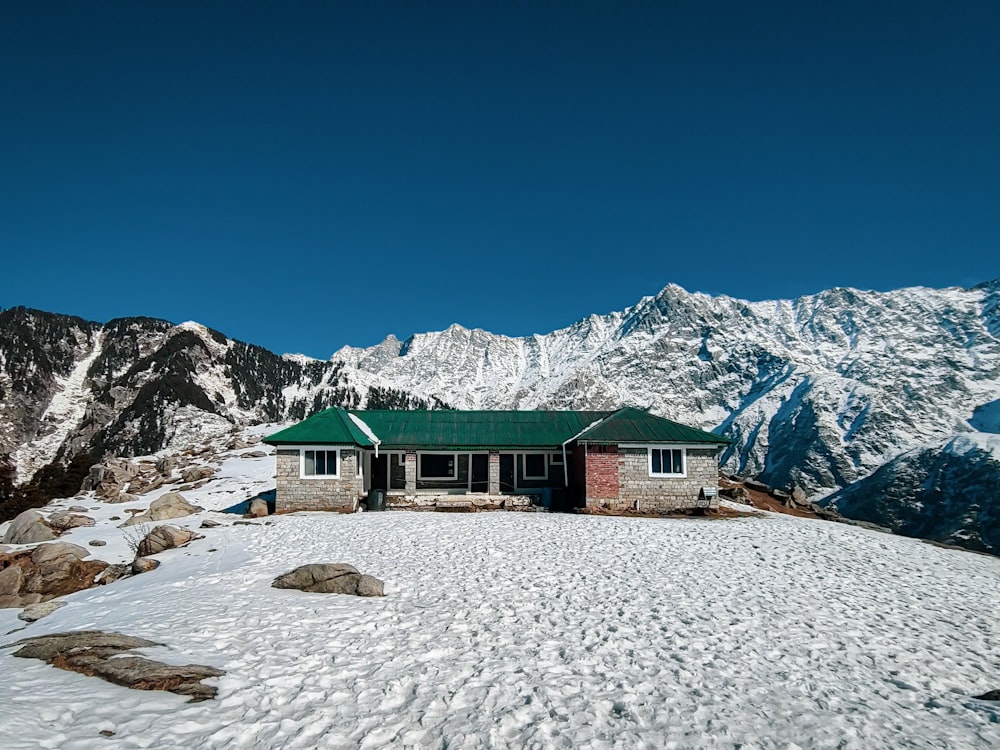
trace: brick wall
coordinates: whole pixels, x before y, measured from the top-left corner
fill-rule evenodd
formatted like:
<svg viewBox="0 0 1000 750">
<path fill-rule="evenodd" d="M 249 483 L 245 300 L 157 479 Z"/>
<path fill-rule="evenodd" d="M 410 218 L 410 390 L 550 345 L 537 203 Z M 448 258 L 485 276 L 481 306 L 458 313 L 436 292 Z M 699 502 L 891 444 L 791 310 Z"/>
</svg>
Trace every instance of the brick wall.
<svg viewBox="0 0 1000 750">
<path fill-rule="evenodd" d="M 357 475 L 358 452 L 354 449 L 340 449 L 339 479 L 304 479 L 300 477 L 300 454 L 298 449 L 278 449 L 276 456 L 276 511 L 283 512 L 301 510 L 339 511 L 346 512 L 356 510 L 358 498 L 363 494 L 362 478 Z"/>
<path fill-rule="evenodd" d="M 604 502 L 612 503 L 618 500 L 619 494 L 619 471 L 618 466 L 619 456 L 617 446 L 587 446 L 585 469 L 587 506 L 600 505 Z"/>
</svg>

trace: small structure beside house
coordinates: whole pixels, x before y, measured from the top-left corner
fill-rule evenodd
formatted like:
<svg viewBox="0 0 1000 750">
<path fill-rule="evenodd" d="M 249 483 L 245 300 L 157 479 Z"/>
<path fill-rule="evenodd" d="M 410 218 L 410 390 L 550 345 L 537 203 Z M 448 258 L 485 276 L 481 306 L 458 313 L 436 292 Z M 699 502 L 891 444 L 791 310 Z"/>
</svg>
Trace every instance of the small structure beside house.
<svg viewBox="0 0 1000 750">
<path fill-rule="evenodd" d="M 729 443 L 728 439 L 632 408 L 609 411 L 553 411 L 349 410 L 331 407 L 263 440 L 276 448 L 276 511 L 313 510 L 353 511 L 373 490 L 384 494 L 390 507 L 481 506 L 510 508 L 538 504 L 562 510 L 579 507 L 664 512 L 716 505 L 719 449 Z"/>
</svg>

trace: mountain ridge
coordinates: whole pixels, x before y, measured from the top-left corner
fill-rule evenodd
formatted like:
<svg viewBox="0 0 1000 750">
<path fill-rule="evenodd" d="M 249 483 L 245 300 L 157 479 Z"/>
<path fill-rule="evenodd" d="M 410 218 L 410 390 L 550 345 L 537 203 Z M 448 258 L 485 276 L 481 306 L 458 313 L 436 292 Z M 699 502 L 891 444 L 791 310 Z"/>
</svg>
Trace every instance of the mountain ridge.
<svg viewBox="0 0 1000 750">
<path fill-rule="evenodd" d="M 0 392 L 14 394 L 0 406 L 0 451 L 18 451 L 19 480 L 44 457 L 65 462 L 76 452 L 149 452 L 168 443 L 251 422 L 298 419 L 324 406 L 452 406 L 458 408 L 548 408 L 609 409 L 630 404 L 702 429 L 715 429 L 735 441 L 721 458 L 726 472 L 756 476 L 775 486 L 801 486 L 815 498 L 837 503 L 840 490 L 855 485 L 852 503 L 877 468 L 923 445 L 939 453 L 949 436 L 974 433 L 993 422 L 993 404 L 1000 399 L 1000 283 L 999 279 L 967 288 L 909 287 L 884 293 L 839 287 L 789 300 L 752 301 L 690 292 L 673 283 L 622 311 L 590 315 L 553 332 L 514 337 L 454 324 L 442 331 L 415 333 L 402 342 L 393 334 L 371 347 L 342 346 L 327 361 L 296 354 L 279 355 L 192 322 L 176 325 L 153 318 L 120 318 L 104 324 L 22 308 L 0 312 Z M 79 422 L 61 439 L 52 416 L 77 414 L 54 398 L 67 392 L 87 401 Z"/>
</svg>

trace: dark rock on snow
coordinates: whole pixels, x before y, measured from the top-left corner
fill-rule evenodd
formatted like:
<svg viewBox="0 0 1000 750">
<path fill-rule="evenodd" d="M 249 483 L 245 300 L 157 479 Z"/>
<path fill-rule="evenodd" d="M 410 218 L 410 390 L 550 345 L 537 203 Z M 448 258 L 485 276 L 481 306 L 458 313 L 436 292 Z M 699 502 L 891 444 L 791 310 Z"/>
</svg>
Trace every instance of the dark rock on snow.
<svg viewBox="0 0 1000 750">
<path fill-rule="evenodd" d="M 188 529 L 170 525 L 161 525 L 150 531 L 138 545 L 136 551 L 136 557 L 145 557 L 188 544 L 190 542 L 201 537 Z"/>
<path fill-rule="evenodd" d="M 65 605 L 65 602 L 53 601 L 47 601 L 34 604 L 28 606 L 17 616 L 21 620 L 30 623 L 41 619 L 51 614 Z"/>
<path fill-rule="evenodd" d="M 316 593 L 334 593 L 364 596 L 383 596 L 383 582 L 369 575 L 363 575 L 354 567 L 345 563 L 334 563 L 332 564 L 307 564 L 280 576 L 271 583 L 274 588 L 293 589 Z"/>
<path fill-rule="evenodd" d="M 86 549 L 66 542 L 55 542 L 40 545 L 32 550 L 0 554 L 0 608 L 11 607 L 22 607 L 88 588 L 97 585 L 95 579 L 108 567 L 107 563 L 96 560 L 83 560 L 89 554 Z"/>
<path fill-rule="evenodd" d="M 13 656 L 39 659 L 63 669 L 101 678 L 109 682 L 134 689 L 153 690 L 164 690 L 191 697 L 190 703 L 215 697 L 218 688 L 201 683 L 204 679 L 221 676 L 224 672 L 215 668 L 201 665 L 169 665 L 139 656 L 121 656 L 132 649 L 159 646 L 163 644 L 121 634 L 96 631 L 79 631 L 55 634 L 22 640 L 13 645 L 22 646 Z"/>
</svg>

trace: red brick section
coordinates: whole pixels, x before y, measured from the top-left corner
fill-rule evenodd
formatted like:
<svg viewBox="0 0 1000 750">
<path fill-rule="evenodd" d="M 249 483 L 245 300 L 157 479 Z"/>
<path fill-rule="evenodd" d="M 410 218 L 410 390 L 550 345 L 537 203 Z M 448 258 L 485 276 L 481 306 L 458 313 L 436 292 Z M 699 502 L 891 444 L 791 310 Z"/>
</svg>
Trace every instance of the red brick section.
<svg viewBox="0 0 1000 750">
<path fill-rule="evenodd" d="M 588 500 L 599 499 L 617 499 L 619 495 L 619 459 L 617 446 L 588 446 L 586 458 L 586 495 Z"/>
</svg>

